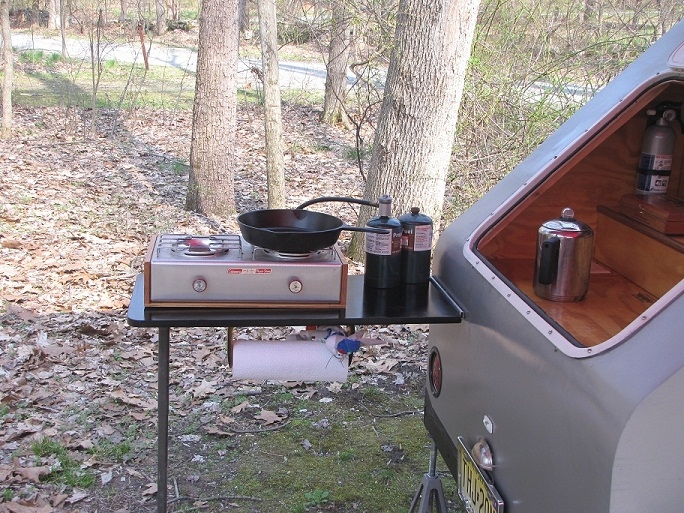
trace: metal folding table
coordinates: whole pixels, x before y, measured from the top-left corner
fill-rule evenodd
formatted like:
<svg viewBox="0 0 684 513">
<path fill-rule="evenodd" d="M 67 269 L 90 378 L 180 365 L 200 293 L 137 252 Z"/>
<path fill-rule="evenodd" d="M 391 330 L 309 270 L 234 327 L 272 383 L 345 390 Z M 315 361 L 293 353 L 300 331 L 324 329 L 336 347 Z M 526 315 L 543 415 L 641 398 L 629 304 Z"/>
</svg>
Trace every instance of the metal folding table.
<svg viewBox="0 0 684 513">
<path fill-rule="evenodd" d="M 128 311 L 127 321 L 133 327 L 150 327 L 158 329 L 158 450 L 157 513 L 166 513 L 167 507 L 168 414 L 169 410 L 169 356 L 171 327 L 249 327 L 320 325 L 341 325 L 345 326 L 407 324 L 443 324 L 460 322 L 464 312 L 447 296 L 436 282 L 423 285 L 408 285 L 389 290 L 365 289 L 362 275 L 348 276 L 346 308 L 333 310 L 289 308 L 268 309 L 218 308 L 175 308 L 144 307 L 144 280 L 141 274 L 136 280 Z"/>
</svg>

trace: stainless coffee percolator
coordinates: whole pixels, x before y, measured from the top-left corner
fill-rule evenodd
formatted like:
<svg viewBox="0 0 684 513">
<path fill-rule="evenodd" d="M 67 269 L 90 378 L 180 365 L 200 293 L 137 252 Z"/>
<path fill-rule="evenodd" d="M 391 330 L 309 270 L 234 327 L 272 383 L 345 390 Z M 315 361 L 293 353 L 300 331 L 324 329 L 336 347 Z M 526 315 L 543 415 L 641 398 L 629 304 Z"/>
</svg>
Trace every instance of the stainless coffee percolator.
<svg viewBox="0 0 684 513">
<path fill-rule="evenodd" d="M 590 271 L 593 252 L 594 231 L 588 225 L 575 219 L 573 208 L 563 208 L 560 218 L 547 221 L 541 225 L 538 230 L 534 285 L 534 291 L 539 297 L 554 301 L 579 301 L 583 299 L 588 291 Z"/>
</svg>

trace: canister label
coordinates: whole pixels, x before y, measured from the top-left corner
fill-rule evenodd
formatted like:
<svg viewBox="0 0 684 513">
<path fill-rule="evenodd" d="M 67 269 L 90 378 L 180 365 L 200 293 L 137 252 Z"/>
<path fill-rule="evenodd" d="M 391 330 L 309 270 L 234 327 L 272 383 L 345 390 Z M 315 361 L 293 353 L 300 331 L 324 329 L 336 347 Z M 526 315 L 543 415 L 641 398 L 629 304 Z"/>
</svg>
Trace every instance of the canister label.
<svg viewBox="0 0 684 513">
<path fill-rule="evenodd" d="M 432 246 L 432 242 L 433 228 L 431 224 L 425 225 L 416 225 L 408 227 L 405 224 L 402 236 L 402 248 L 411 251 L 430 251 Z"/>
<path fill-rule="evenodd" d="M 639 169 L 646 172 L 651 171 L 670 171 L 672 168 L 672 162 L 673 158 L 672 155 L 662 154 L 664 155 L 655 154 L 641 153 L 639 167 Z"/>
<path fill-rule="evenodd" d="M 649 174 L 645 174 L 639 173 L 637 176 L 636 191 L 643 193 L 666 193 L 667 191 L 669 180 L 669 175 Z"/>
<path fill-rule="evenodd" d="M 365 252 L 376 255 L 391 255 L 401 251 L 401 232 L 390 231 L 392 233 L 382 234 L 369 232 L 365 234 Z"/>
</svg>

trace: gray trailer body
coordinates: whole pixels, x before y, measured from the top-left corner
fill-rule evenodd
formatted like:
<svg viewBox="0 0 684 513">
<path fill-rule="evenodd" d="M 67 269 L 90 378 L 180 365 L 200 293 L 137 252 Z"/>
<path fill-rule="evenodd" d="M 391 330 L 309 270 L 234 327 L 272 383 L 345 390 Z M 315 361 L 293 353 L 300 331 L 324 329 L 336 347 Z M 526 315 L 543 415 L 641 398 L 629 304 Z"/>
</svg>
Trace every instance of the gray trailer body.
<svg viewBox="0 0 684 513">
<path fill-rule="evenodd" d="M 495 467 L 486 475 L 503 500 L 505 513 L 641 513 L 645 512 L 678 513 L 684 510 L 684 289 L 679 262 L 660 261 L 654 264 L 674 268 L 673 286 L 655 295 L 642 312 L 596 343 L 584 344 L 535 297 L 489 256 L 505 253 L 506 232 L 528 222 L 525 208 L 535 209 L 536 220 L 557 216 L 566 201 L 582 202 L 579 210 L 593 226 L 600 223 L 593 213 L 602 200 L 592 199 L 592 191 L 568 193 L 568 197 L 541 199 L 546 194 L 560 195 L 549 185 L 560 172 L 569 184 L 574 172 L 592 159 L 591 152 L 603 151 L 609 158 L 619 132 L 638 134 L 640 130 L 626 128 L 643 109 L 639 104 L 653 88 L 664 87 L 665 99 L 684 99 L 684 22 L 680 22 L 586 105 L 486 195 L 444 231 L 434 252 L 433 277 L 466 312 L 462 324 L 430 326 L 431 352 L 438 352 L 442 364 L 440 393 L 427 384 L 425 424 L 455 477 L 460 465 L 456 450 L 460 436 L 469 449 L 482 437 L 491 448 Z M 602 195 L 617 211 L 619 196 L 630 191 L 635 168 L 628 161 L 619 174 L 609 176 L 625 190 Z M 582 315 L 611 318 L 602 305 L 592 315 L 590 296 Z M 609 230 L 598 228 L 596 240 L 609 238 Z M 599 133 L 605 142 L 588 150 Z M 630 135 L 625 144 L 638 146 L 638 140 Z M 535 233 L 528 230 L 529 245 L 533 249 Z M 655 94 L 649 105 L 664 98 Z M 502 247 L 482 251 L 482 245 Z M 520 254 L 533 257 L 527 249 Z M 677 144 L 684 144 L 681 132 Z"/>
</svg>

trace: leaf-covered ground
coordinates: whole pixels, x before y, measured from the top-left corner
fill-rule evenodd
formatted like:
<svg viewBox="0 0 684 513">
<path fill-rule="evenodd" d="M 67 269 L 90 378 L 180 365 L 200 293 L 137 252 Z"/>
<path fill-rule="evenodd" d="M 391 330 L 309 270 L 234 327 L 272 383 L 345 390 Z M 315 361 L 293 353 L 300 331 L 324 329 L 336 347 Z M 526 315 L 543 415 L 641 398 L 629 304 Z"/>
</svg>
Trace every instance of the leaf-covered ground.
<svg viewBox="0 0 684 513">
<path fill-rule="evenodd" d="M 124 117 L 101 112 L 98 126 L 106 127 L 94 137 L 85 137 L 91 114 L 56 108 L 16 110 L 14 137 L 0 142 L 0 451 L 0 512 L 155 512 L 156 470 L 156 330 L 128 327 L 125 311 L 151 235 L 162 232 L 212 233 L 237 231 L 235 219 L 209 219 L 184 210 L 190 135 L 189 112 L 139 111 Z M 365 351 L 355 361 L 347 384 L 312 383 L 280 384 L 232 380 L 227 360 L 225 329 L 174 329 L 172 346 L 169 495 L 169 511 L 405 511 L 428 463 L 428 441 L 421 420 L 427 326 L 367 327 L 386 344 Z M 292 107 L 284 111 L 288 207 L 322 195 L 361 196 L 362 180 L 353 163 L 345 158 L 353 146 L 352 133 L 318 124 L 316 111 Z M 261 116 L 257 107 L 243 106 L 239 111 L 236 186 L 236 199 L 239 212 L 265 207 L 266 187 Z M 283 337 L 293 330 L 255 327 L 237 330 L 237 337 L 270 339 Z M 321 207 L 353 224 L 355 210 L 340 203 Z M 334 471 L 349 463 L 359 475 L 342 479 Z M 344 449 L 339 439 L 352 438 L 345 426 L 360 438 Z M 293 474 L 302 474 L 309 485 L 302 485 Z M 384 491 L 403 507 L 393 506 Z"/>
</svg>

